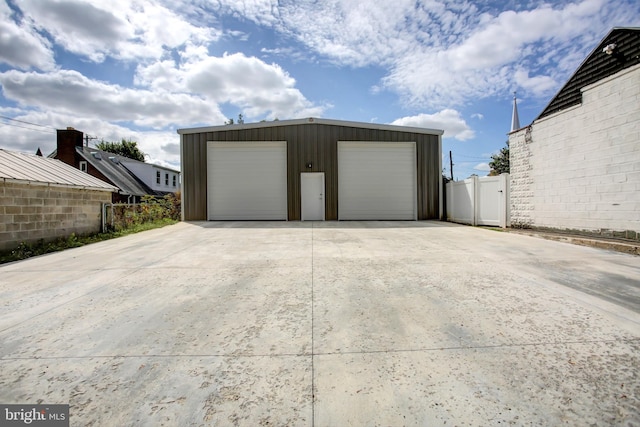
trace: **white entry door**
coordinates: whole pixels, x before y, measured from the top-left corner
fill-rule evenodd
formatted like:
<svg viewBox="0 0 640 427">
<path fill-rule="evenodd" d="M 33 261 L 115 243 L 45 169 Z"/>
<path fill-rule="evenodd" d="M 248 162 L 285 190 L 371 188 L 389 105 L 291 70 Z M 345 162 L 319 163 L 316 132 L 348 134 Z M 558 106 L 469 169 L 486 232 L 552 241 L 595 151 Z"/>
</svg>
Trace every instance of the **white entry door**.
<svg viewBox="0 0 640 427">
<path fill-rule="evenodd" d="M 325 192 L 325 178 L 324 173 L 301 173 L 301 221 L 323 221 L 325 218 L 325 200 L 324 196 Z"/>
</svg>

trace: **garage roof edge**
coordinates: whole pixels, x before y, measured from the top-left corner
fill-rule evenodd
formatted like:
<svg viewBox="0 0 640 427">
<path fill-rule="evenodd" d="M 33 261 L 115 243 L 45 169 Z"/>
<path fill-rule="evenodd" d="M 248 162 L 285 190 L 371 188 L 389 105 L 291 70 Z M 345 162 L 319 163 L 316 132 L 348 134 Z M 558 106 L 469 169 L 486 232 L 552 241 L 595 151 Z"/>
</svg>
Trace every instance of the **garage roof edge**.
<svg viewBox="0 0 640 427">
<path fill-rule="evenodd" d="M 178 129 L 177 133 L 181 135 L 208 132 L 213 132 L 259 128 L 312 124 L 319 124 L 373 129 L 417 133 L 435 135 L 442 135 L 445 131 L 438 129 L 434 129 L 394 125 L 337 120 L 330 119 L 314 118 L 310 118 L 272 121 L 268 122 L 260 122 L 244 124 L 236 124 Z"/>
</svg>

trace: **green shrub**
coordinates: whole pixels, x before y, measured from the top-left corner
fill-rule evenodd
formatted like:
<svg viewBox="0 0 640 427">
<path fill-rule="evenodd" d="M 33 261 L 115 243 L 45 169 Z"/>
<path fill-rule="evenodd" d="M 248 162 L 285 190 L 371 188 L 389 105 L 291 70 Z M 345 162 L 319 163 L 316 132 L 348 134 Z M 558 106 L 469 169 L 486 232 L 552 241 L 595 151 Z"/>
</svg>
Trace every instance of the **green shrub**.
<svg viewBox="0 0 640 427">
<path fill-rule="evenodd" d="M 108 210 L 106 224 L 109 231 L 118 231 L 130 228 L 142 224 L 167 219 L 179 221 L 181 216 L 181 205 L 179 193 L 172 193 L 161 197 L 146 195 L 142 197 L 141 203 L 137 204 L 115 204 Z"/>
</svg>

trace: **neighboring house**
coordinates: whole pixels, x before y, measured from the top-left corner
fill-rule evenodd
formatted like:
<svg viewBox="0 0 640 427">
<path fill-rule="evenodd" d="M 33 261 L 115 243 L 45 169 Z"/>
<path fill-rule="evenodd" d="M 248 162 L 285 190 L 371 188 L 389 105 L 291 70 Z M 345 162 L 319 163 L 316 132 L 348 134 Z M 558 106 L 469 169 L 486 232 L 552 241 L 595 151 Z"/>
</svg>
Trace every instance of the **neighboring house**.
<svg viewBox="0 0 640 427">
<path fill-rule="evenodd" d="M 572 230 L 640 240 L 640 28 L 614 28 L 587 57 L 573 75 L 532 124 L 509 134 L 511 185 L 511 226 Z"/>
<path fill-rule="evenodd" d="M 119 191 L 116 187 L 55 159 L 13 152 L 0 149 L 0 250 L 12 250 L 22 242 L 35 242 L 42 239 L 48 241 L 60 237 L 67 237 L 73 233 L 81 235 L 100 232 L 102 222 L 102 204 L 111 202 L 113 193 Z"/>
<path fill-rule="evenodd" d="M 56 158 L 80 170 L 116 186 L 120 190 L 113 197 L 113 202 L 139 202 L 144 195 L 161 196 L 180 191 L 180 172 L 158 165 L 142 162 L 93 148 L 85 147 L 83 137 L 83 133 L 72 128 L 68 128 L 64 130 L 57 130 L 57 148 L 49 157 Z"/>
<path fill-rule="evenodd" d="M 413 220 L 438 219 L 442 217 L 441 130 L 309 118 L 304 119 L 185 129 L 177 130 L 181 136 L 182 206 L 183 220 Z"/>
</svg>

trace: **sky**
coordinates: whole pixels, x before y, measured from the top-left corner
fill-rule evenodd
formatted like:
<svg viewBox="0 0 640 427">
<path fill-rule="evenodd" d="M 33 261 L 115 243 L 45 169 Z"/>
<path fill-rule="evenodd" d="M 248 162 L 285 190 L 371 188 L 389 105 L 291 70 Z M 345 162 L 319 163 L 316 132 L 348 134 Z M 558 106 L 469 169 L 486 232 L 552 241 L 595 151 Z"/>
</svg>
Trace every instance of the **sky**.
<svg viewBox="0 0 640 427">
<path fill-rule="evenodd" d="M 448 151 L 452 151 L 454 179 L 488 174 L 490 157 L 506 145 L 510 129 L 513 97 L 516 91 L 521 125 L 531 123 L 613 26 L 640 26 L 640 3 L 636 0 L 485 0 L 110 0 L 0 0 L 0 148 L 34 154 L 39 147 L 46 156 L 55 149 L 55 130 L 71 126 L 94 138 L 91 142 L 135 140 L 150 162 L 179 169 L 179 128 L 221 125 L 242 113 L 245 123 L 311 117 L 443 129 L 443 174 L 450 176 Z"/>
</svg>

